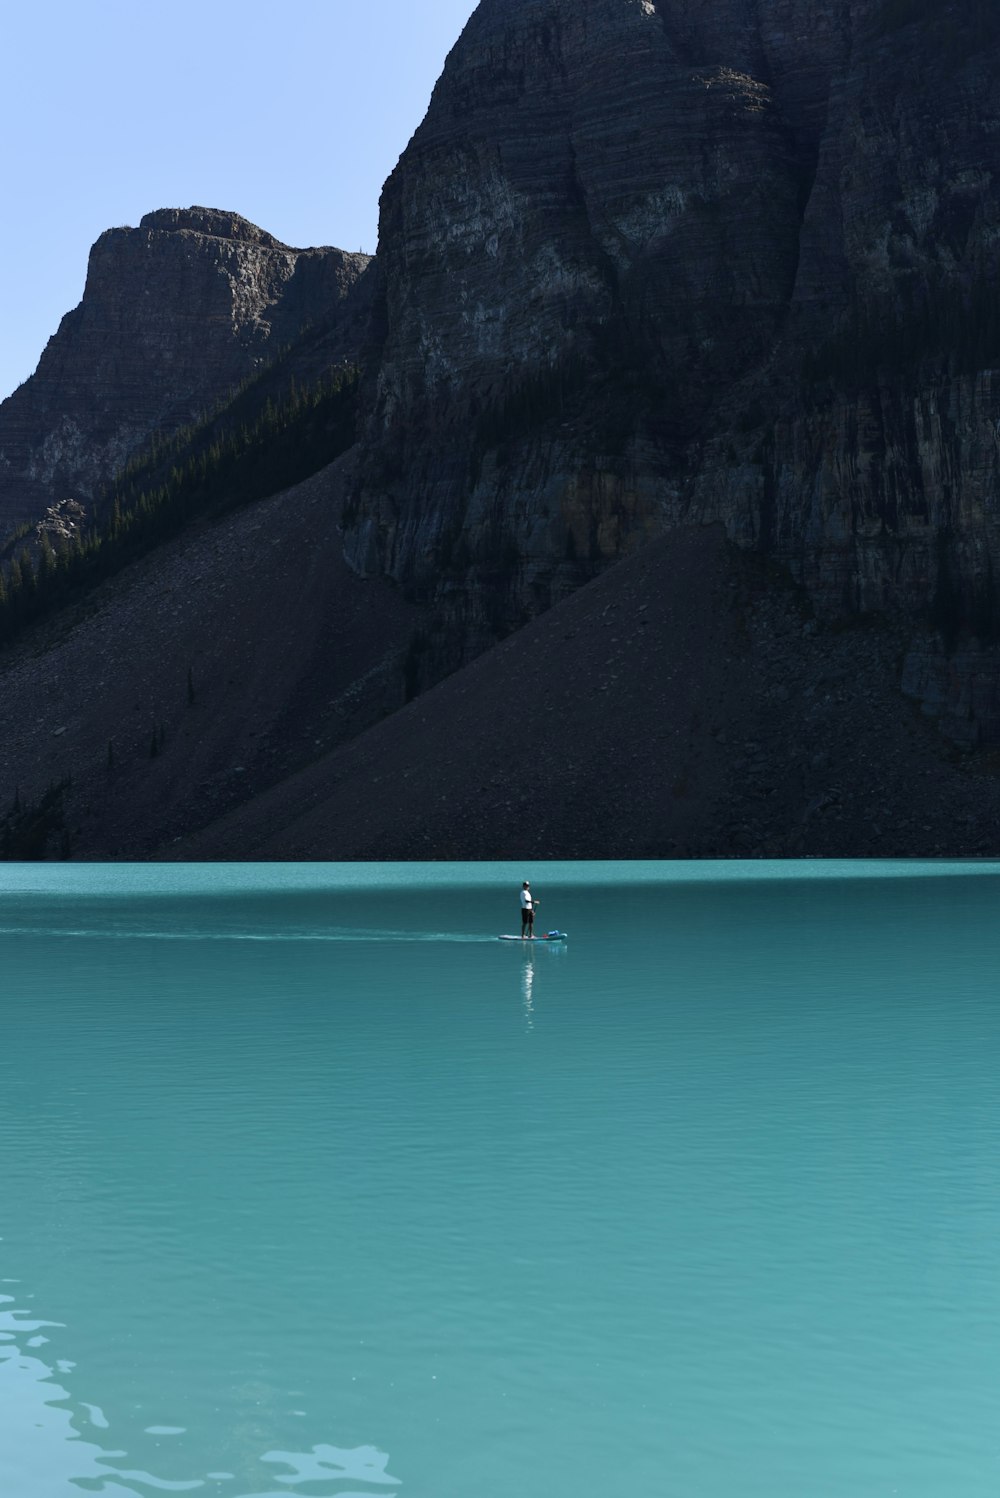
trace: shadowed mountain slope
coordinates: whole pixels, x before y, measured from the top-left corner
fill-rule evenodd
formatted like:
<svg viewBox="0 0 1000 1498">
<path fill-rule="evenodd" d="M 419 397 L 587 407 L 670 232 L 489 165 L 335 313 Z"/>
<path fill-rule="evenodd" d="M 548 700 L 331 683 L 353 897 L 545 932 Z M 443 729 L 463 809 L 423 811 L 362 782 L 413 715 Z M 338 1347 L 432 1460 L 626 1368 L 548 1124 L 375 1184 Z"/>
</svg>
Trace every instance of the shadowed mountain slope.
<svg viewBox="0 0 1000 1498">
<path fill-rule="evenodd" d="M 404 664 L 421 614 L 387 583 L 363 583 L 342 562 L 336 499 L 343 461 L 296 488 L 210 523 L 203 523 L 124 570 L 77 606 L 28 631 L 0 660 L 5 729 L 0 742 L 0 784 L 7 799 L 36 803 L 49 783 L 73 779 L 64 796 L 65 825 L 73 855 L 96 858 L 139 858 L 266 787 L 395 708 L 403 700 Z M 56 857 L 59 845 L 54 837 L 45 851 Z"/>
<path fill-rule="evenodd" d="M 989 765 L 946 752 L 934 729 L 895 690 L 899 640 L 878 626 L 831 634 L 809 619 L 803 596 L 726 542 L 720 527 L 680 531 L 629 558 L 396 714 L 176 848 L 177 857 L 215 859 L 611 858 L 761 855 L 973 855 L 995 850 L 1000 784 Z"/>
<path fill-rule="evenodd" d="M 351 455 L 296 488 L 199 527 L 125 569 L 77 608 L 31 630 L 3 658 L 0 683 L 9 717 L 0 749 L 0 780 L 28 811 L 58 787 L 48 842 L 21 857 L 255 859 L 995 854 L 1000 782 L 989 754 L 951 749 L 897 689 L 900 638 L 884 621 L 837 632 L 816 623 L 803 594 L 758 559 L 734 549 L 718 526 L 680 530 L 624 560 L 438 686 L 402 706 L 428 618 L 388 582 L 359 580 L 342 564 L 336 500 L 349 479 Z M 21 839 L 30 817 L 0 808 L 0 823 Z"/>
</svg>

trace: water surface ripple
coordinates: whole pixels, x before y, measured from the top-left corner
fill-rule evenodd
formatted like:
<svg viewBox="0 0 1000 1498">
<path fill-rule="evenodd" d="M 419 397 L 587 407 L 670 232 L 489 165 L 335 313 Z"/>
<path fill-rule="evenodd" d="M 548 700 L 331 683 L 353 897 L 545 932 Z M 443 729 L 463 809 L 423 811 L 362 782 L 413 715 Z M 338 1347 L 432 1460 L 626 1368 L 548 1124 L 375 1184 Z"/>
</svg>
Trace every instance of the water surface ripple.
<svg viewBox="0 0 1000 1498">
<path fill-rule="evenodd" d="M 996 865 L 805 865 L 66 866 L 0 867 L 0 1494 L 28 1498 L 197 1492 L 239 1498 L 348 1498 L 397 1492 L 405 1498 L 944 1498 L 993 1498 L 1000 1485 L 1000 1037 Z M 566 948 L 506 946 L 521 877 L 532 878 L 545 918 L 571 933 Z"/>
</svg>

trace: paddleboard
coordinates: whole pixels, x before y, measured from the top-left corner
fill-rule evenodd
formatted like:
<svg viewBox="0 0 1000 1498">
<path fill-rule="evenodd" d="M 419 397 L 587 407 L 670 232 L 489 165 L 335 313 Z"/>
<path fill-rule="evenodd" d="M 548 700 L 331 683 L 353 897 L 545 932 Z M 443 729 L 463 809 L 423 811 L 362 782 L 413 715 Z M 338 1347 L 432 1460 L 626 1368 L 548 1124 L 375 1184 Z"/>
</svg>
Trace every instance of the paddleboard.
<svg viewBox="0 0 1000 1498">
<path fill-rule="evenodd" d="M 563 942 L 567 940 L 567 933 L 559 932 L 552 932 L 530 938 L 513 935 L 501 935 L 497 938 L 502 941 L 521 942 L 525 945 L 532 944 Z"/>
</svg>

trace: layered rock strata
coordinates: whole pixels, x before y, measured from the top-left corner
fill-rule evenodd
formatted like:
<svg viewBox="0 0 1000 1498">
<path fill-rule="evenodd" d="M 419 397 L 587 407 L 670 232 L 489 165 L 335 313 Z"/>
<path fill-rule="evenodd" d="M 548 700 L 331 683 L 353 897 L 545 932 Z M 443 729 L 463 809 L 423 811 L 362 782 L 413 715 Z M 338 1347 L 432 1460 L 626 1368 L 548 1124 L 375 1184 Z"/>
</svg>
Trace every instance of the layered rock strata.
<svg viewBox="0 0 1000 1498">
<path fill-rule="evenodd" d="M 86 503 L 154 430 L 167 435 L 198 417 L 287 346 L 308 335 L 307 363 L 331 363 L 357 357 L 368 319 L 358 311 L 370 258 L 330 248 L 294 250 L 237 215 L 204 208 L 150 212 L 136 228 L 108 229 L 92 248 L 84 296 L 47 345 L 34 375 L 0 406 L 0 531 L 37 517 L 51 504 L 70 498 Z"/>
<path fill-rule="evenodd" d="M 722 521 L 731 537 L 781 560 L 808 589 L 823 616 L 891 609 L 910 616 L 918 636 L 909 682 L 936 681 L 928 700 L 945 700 L 940 661 L 959 638 L 990 644 L 1000 627 L 993 580 L 1000 558 L 996 523 L 1000 418 L 1000 200 L 994 165 L 1000 120 L 1000 18 L 977 0 L 958 13 L 918 0 L 483 0 L 449 58 L 427 115 L 383 192 L 375 326 L 380 342 L 365 460 L 347 519 L 348 556 L 359 571 L 386 574 L 437 600 L 447 627 L 469 651 L 544 607 L 641 539 L 688 520 Z M 1000 723 L 1000 694 L 980 681 L 975 700 Z"/>
</svg>

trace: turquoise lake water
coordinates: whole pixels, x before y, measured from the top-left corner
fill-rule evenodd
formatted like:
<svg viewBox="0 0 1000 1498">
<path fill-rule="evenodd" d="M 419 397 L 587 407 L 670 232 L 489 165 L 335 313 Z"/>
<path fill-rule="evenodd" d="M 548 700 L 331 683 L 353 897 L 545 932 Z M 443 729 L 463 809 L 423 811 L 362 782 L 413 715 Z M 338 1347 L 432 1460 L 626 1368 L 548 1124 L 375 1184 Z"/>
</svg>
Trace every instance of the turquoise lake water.
<svg viewBox="0 0 1000 1498">
<path fill-rule="evenodd" d="M 363 866 L 0 866 L 0 1496 L 8 1498 L 179 1493 L 320 1498 L 702 1498 L 996 1498 L 1000 1478 L 1000 865 L 695 864 Z M 518 930 L 517 892 L 528 876 L 542 902 L 538 922 L 570 933 L 565 949 L 499 944 L 497 933 Z"/>
</svg>

